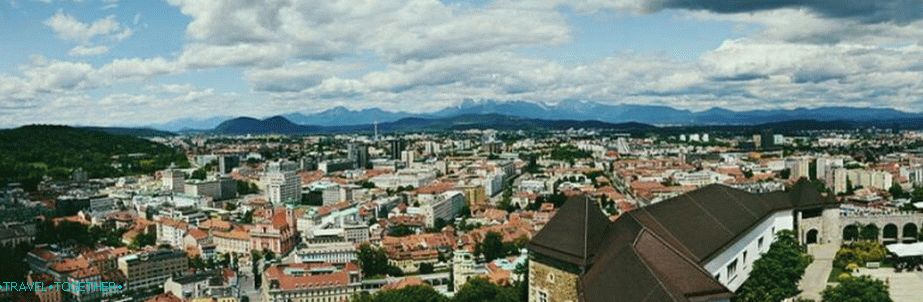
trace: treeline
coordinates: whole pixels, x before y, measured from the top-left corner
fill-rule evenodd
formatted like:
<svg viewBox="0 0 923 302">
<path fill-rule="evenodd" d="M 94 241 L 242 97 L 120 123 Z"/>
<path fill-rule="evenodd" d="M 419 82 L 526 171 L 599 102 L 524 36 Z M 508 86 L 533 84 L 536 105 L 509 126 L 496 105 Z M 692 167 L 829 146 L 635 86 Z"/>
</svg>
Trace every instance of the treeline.
<svg viewBox="0 0 923 302">
<path fill-rule="evenodd" d="M 0 131 L 0 185 L 17 182 L 22 184 L 26 190 L 34 190 L 45 175 L 55 179 L 68 179 L 77 168 L 84 170 L 89 178 L 112 177 L 134 174 L 147 174 L 166 167 L 173 163 L 180 167 L 188 167 L 188 161 L 182 152 L 168 146 L 132 136 L 116 135 L 98 131 L 61 126 L 34 125 Z"/>
</svg>

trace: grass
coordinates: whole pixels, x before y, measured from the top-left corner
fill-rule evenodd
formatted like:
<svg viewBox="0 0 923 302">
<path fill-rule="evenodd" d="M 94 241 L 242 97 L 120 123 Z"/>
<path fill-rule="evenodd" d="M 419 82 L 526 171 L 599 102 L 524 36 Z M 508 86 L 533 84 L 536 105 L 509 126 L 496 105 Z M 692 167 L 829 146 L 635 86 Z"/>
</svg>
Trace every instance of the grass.
<svg viewBox="0 0 923 302">
<path fill-rule="evenodd" d="M 837 277 L 841 274 L 845 272 L 846 272 L 845 269 L 839 267 L 833 266 L 830 274 L 828 277 L 827 282 L 838 282 Z"/>
</svg>

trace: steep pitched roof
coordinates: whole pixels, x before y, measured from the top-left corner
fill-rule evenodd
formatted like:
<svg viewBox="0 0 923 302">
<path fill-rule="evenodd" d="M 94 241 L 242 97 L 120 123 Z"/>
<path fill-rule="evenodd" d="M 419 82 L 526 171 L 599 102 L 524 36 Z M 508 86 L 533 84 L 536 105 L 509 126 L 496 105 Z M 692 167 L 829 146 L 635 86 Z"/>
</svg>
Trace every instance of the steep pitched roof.
<svg viewBox="0 0 923 302">
<path fill-rule="evenodd" d="M 755 194 L 722 185 L 709 185 L 696 190 L 628 213 L 611 223 L 592 203 L 582 202 L 583 198 L 569 199 L 544 229 L 535 236 L 529 248 L 532 252 L 583 268 L 585 272 L 580 279 L 579 287 L 582 301 L 613 301 L 614 297 L 619 301 L 699 301 L 704 299 L 727 298 L 734 295 L 701 267 L 708 261 L 772 214 L 778 211 L 827 205 L 830 200 L 818 193 L 810 183 L 801 182 L 786 192 Z"/>
<path fill-rule="evenodd" d="M 529 242 L 529 249 L 565 262 L 582 267 L 590 263 L 595 255 L 595 251 L 601 240 L 610 221 L 598 208 L 594 203 L 583 196 L 576 196 L 567 200 L 547 225 Z"/>
<path fill-rule="evenodd" d="M 733 294 L 696 263 L 645 227 L 631 215 L 627 215 L 615 222 L 610 229 L 619 231 L 608 232 L 605 239 L 607 243 L 590 270 L 581 279 L 581 297 L 585 302 L 606 301 L 626 301 L 693 301 L 703 298 L 729 298 Z"/>
</svg>

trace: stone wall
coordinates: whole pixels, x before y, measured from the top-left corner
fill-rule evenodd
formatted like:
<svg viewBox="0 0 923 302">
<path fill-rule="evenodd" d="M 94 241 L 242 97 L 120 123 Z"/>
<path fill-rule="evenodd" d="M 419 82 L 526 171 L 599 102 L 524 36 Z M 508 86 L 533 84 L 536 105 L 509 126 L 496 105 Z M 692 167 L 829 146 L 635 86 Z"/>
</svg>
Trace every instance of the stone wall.
<svg viewBox="0 0 923 302">
<path fill-rule="evenodd" d="M 529 262 L 529 302 L 542 302 L 539 298 L 540 293 L 547 293 L 548 301 L 561 302 L 576 302 L 578 298 L 577 286 L 578 276 L 573 274 L 533 260 Z"/>
</svg>

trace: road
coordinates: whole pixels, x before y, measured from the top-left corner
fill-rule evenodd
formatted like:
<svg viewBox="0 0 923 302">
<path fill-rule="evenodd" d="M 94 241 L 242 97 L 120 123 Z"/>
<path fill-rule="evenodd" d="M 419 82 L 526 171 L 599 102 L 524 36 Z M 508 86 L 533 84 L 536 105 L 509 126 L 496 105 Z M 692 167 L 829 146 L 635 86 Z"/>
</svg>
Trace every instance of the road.
<svg viewBox="0 0 923 302">
<path fill-rule="evenodd" d="M 803 291 L 800 295 L 801 298 L 811 299 L 815 301 L 821 301 L 821 292 L 826 288 L 829 275 L 832 271 L 833 259 L 839 247 L 834 244 L 817 244 L 808 247 L 808 252 L 814 257 L 814 261 L 806 268 L 805 273 L 799 284 L 799 289 Z"/>
</svg>

